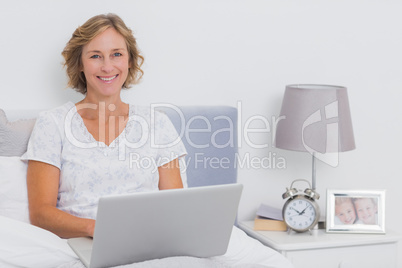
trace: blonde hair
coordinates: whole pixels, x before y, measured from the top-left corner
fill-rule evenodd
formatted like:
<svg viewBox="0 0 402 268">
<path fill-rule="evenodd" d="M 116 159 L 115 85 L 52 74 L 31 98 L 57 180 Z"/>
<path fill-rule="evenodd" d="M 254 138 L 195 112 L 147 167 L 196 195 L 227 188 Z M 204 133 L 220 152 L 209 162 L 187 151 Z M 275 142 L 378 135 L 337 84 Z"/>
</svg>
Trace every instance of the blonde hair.
<svg viewBox="0 0 402 268">
<path fill-rule="evenodd" d="M 353 198 L 353 202 L 354 204 L 359 201 L 362 200 L 367 200 L 367 199 L 371 201 L 375 207 L 376 205 L 377 207 L 377 200 L 376 198 L 366 197 L 359 197 L 357 198 Z"/>
<path fill-rule="evenodd" d="M 85 76 L 82 70 L 82 58 L 81 58 L 83 46 L 87 44 L 97 36 L 109 28 L 114 28 L 118 33 L 122 35 L 126 43 L 129 56 L 129 66 L 128 75 L 123 85 L 123 88 L 127 89 L 133 84 L 137 83 L 143 75 L 143 70 L 140 68 L 144 60 L 143 56 L 141 56 L 137 47 L 136 39 L 134 37 L 132 31 L 128 28 L 120 17 L 114 14 L 102 14 L 93 17 L 88 20 L 81 26 L 76 29 L 63 51 L 62 54 L 65 60 L 64 66 L 66 67 L 66 71 L 69 78 L 68 86 L 83 94 L 87 93 Z"/>
<path fill-rule="evenodd" d="M 336 197 L 335 200 L 335 204 L 336 206 L 340 205 L 344 203 L 349 203 L 353 204 L 353 202 L 352 198 L 348 197 Z"/>
</svg>

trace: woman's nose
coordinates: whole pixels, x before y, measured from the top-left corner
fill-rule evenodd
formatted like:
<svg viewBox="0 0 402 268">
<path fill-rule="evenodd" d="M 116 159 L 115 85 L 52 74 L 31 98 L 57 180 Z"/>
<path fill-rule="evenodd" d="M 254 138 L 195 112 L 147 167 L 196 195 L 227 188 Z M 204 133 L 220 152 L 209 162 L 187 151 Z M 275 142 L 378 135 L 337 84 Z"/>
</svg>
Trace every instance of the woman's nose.
<svg viewBox="0 0 402 268">
<path fill-rule="evenodd" d="M 103 64 L 101 68 L 101 72 L 102 71 L 106 73 L 109 73 L 113 71 L 114 68 L 110 59 L 106 58 L 105 58 L 103 62 Z"/>
</svg>

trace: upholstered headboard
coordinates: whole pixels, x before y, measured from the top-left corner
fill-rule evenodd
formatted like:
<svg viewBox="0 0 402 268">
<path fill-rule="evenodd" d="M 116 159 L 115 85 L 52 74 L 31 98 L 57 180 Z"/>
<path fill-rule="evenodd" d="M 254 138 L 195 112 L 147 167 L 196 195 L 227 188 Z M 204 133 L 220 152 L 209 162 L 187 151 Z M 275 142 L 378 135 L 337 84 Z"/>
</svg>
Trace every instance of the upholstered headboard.
<svg viewBox="0 0 402 268">
<path fill-rule="evenodd" d="M 237 179 L 236 157 L 237 153 L 237 109 L 233 107 L 221 106 L 188 106 L 174 107 L 159 109 L 168 115 L 182 139 L 188 153 L 186 157 L 187 169 L 187 182 L 189 187 L 222 184 L 235 183 Z"/>
<path fill-rule="evenodd" d="M 233 183 L 237 181 L 236 157 L 237 149 L 237 109 L 233 107 L 223 106 L 191 106 L 155 105 L 155 109 L 165 112 L 171 120 L 182 139 L 188 153 L 185 160 L 187 165 L 187 182 L 189 187 Z M 39 110 L 11 110 L 4 113 L 0 109 L 0 156 L 19 156 L 23 154 L 27 144 L 28 139 L 34 123 L 34 118 L 39 114 Z"/>
</svg>

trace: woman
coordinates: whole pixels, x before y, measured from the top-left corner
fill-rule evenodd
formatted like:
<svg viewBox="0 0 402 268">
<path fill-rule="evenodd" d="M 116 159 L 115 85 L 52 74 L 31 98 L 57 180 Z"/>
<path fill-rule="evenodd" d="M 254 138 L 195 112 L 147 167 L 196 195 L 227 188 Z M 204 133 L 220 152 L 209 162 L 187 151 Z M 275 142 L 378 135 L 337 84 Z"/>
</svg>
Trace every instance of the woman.
<svg viewBox="0 0 402 268">
<path fill-rule="evenodd" d="M 131 31 L 118 16 L 111 14 L 93 17 L 75 31 L 62 53 L 69 78 L 69 86 L 84 94 L 84 98 L 76 104 L 70 102 L 53 110 L 42 113 L 37 121 L 30 140 L 27 153 L 24 158 L 29 160 L 27 179 L 30 217 L 31 223 L 48 230 L 64 238 L 87 236 L 93 236 L 95 223 L 97 203 L 101 196 L 142 191 L 152 191 L 183 187 L 180 172 L 178 159 L 186 154 L 183 143 L 168 145 L 177 138 L 177 133 L 169 120 L 165 115 L 124 103 L 120 96 L 122 88 L 127 88 L 140 79 L 143 73 L 140 67 L 143 60 L 136 46 L 136 41 Z M 150 166 L 132 165 L 130 158 L 133 154 L 155 164 L 155 169 Z"/>
</svg>

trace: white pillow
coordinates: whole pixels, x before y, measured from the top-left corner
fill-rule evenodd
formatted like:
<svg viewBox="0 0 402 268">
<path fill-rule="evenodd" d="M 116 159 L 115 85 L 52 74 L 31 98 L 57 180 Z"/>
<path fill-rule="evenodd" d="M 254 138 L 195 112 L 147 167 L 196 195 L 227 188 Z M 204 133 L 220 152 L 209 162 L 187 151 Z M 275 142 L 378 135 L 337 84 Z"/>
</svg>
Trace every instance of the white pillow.
<svg viewBox="0 0 402 268">
<path fill-rule="evenodd" d="M 46 268 L 57 267 L 62 264 L 77 261 L 77 257 L 68 245 L 66 240 L 60 238 L 56 235 L 50 232 L 32 225 L 4 217 L 0 216 L 0 267 L 36 267 Z"/>
<path fill-rule="evenodd" d="M 28 223 L 30 223 L 29 218 L 27 191 L 26 179 L 27 171 L 27 162 L 19 159 L 21 158 L 16 156 L 10 157 L 0 156 L 0 204 L 0 215 Z"/>
<path fill-rule="evenodd" d="M 21 156 L 27 149 L 27 145 L 33 128 L 35 123 L 35 119 L 23 119 L 12 122 L 9 122 L 4 111 L 0 109 L 0 156 Z"/>
</svg>

